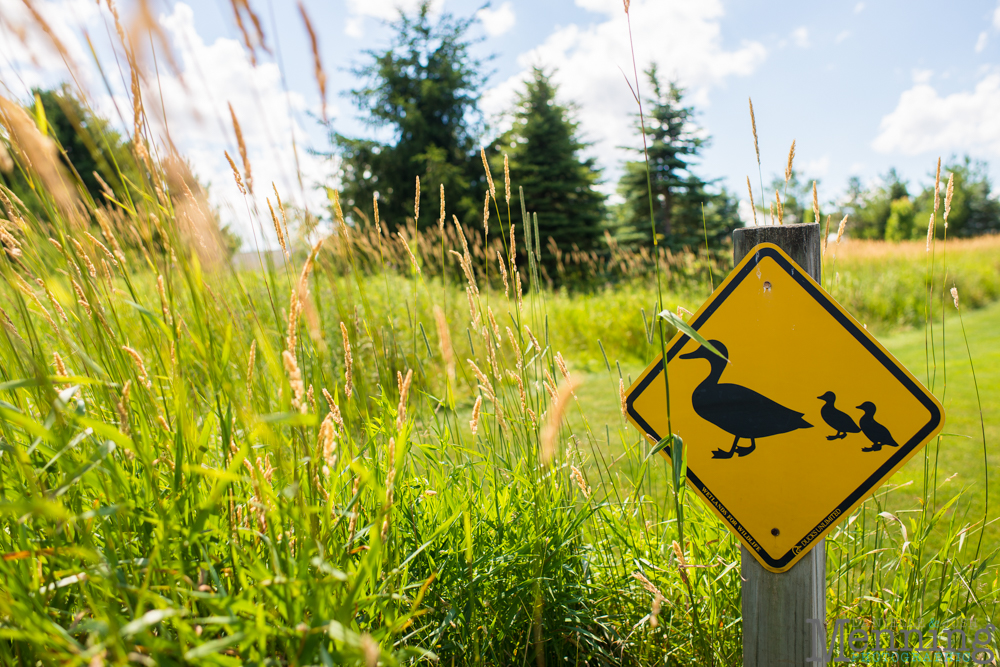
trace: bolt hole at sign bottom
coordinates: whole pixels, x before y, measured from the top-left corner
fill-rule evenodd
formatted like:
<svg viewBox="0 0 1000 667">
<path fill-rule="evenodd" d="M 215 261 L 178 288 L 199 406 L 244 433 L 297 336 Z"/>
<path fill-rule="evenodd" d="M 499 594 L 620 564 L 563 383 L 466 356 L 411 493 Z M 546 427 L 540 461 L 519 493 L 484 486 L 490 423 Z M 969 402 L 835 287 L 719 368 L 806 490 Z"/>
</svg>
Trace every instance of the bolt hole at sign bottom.
<svg viewBox="0 0 1000 667">
<path fill-rule="evenodd" d="M 770 292 L 772 287 L 770 281 L 765 281 L 763 284 L 763 288 L 765 292 Z"/>
<path fill-rule="evenodd" d="M 770 532 L 771 532 L 772 536 L 777 536 L 781 533 L 780 532 L 778 528 L 772 528 Z"/>
</svg>

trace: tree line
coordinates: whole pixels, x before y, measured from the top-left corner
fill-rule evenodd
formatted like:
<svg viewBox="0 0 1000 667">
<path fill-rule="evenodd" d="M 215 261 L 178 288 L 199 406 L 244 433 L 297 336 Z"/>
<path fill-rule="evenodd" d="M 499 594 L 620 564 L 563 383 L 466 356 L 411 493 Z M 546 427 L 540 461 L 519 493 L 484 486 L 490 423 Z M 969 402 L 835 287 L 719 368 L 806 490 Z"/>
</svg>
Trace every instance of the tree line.
<svg viewBox="0 0 1000 667">
<path fill-rule="evenodd" d="M 322 154 L 337 164 L 339 197 L 350 225 L 370 225 L 377 199 L 381 223 L 389 232 L 412 226 L 420 230 L 436 224 L 443 186 L 449 222 L 452 214 L 469 229 L 483 225 L 483 197 L 489 187 L 483 156 L 502 187 L 505 166 L 514 185 L 509 205 L 516 214 L 522 206 L 537 218 L 541 262 L 551 268 L 560 250 L 607 253 L 611 248 L 650 248 L 654 237 L 658 245 L 674 251 L 706 247 L 721 252 L 735 228 L 741 226 L 737 198 L 715 179 L 706 179 L 697 172 L 697 160 L 711 138 L 698 127 L 694 108 L 684 103 L 684 91 L 673 81 L 663 81 L 654 63 L 644 73 L 643 118 L 636 114 L 632 158 L 624 163 L 614 203 L 599 188 L 603 174 L 586 150 L 572 103 L 561 99 L 551 71 L 535 66 L 509 111 L 510 128 L 499 134 L 490 129 L 478 104 L 488 79 L 487 62 L 474 54 L 473 17 L 433 16 L 427 3 L 390 24 L 392 37 L 387 47 L 367 50 L 352 71 L 361 84 L 348 93 L 363 123 L 387 140 L 347 136 L 329 124 L 330 149 Z M 59 146 L 61 160 L 78 177 L 83 195 L 102 203 L 111 194 L 121 200 L 148 175 L 133 154 L 132 142 L 63 88 L 37 92 L 26 108 Z M 833 215 L 848 216 L 850 237 L 896 241 L 923 237 L 933 202 L 933 186 L 912 186 L 892 169 L 872 185 L 852 177 Z M 941 171 L 954 174 L 954 192 L 948 232 L 950 236 L 969 236 L 1000 231 L 1000 204 L 992 191 L 985 162 L 953 158 Z M 812 184 L 791 168 L 768 187 L 780 194 L 782 223 L 813 222 Z M 45 210 L 25 171 L 0 169 L 0 180 L 43 219 Z M 415 220 L 416 177 L 420 177 L 422 218 Z M 757 202 L 760 222 L 774 213 Z M 502 233 L 496 215 L 490 217 L 491 233 Z M 239 244 L 231 232 L 224 230 L 230 248 Z M 192 181 L 191 189 L 205 189 Z"/>
</svg>

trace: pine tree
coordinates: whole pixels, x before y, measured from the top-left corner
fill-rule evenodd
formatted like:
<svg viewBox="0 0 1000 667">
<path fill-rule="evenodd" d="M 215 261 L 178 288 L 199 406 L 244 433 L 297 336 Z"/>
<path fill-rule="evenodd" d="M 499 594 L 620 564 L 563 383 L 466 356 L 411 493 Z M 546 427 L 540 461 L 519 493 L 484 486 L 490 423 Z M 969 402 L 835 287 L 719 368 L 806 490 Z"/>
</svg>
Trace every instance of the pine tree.
<svg viewBox="0 0 1000 667">
<path fill-rule="evenodd" d="M 648 181 L 645 157 L 627 162 L 617 188 L 624 201 L 619 207 L 616 237 L 622 244 L 647 243 L 652 240 L 653 231 L 650 219 L 650 185 L 652 190 L 653 219 L 658 240 L 675 249 L 703 244 L 707 230 L 710 245 L 719 245 L 740 223 L 735 199 L 724 189 L 717 193 L 709 192 L 710 183 L 695 175 L 692 170 L 693 163 L 708 142 L 694 123 L 694 108 L 682 104 L 684 91 L 671 81 L 665 88 L 660 81 L 655 64 L 646 72 L 653 95 L 646 101 L 645 116 L 646 149 L 649 167 Z M 642 128 L 637 115 L 636 125 L 641 137 Z M 633 149 L 642 157 L 643 148 Z"/>
<path fill-rule="evenodd" d="M 438 211 L 439 185 L 444 183 L 449 210 L 471 217 L 477 209 L 475 193 L 483 191 L 484 173 L 476 150 L 480 131 L 478 101 L 485 80 L 481 62 L 471 55 L 467 33 L 475 18 L 455 18 L 446 13 L 432 22 L 429 2 L 423 2 L 414 16 L 404 14 L 391 26 L 396 34 L 389 49 L 367 51 L 368 62 L 352 70 L 366 85 L 350 92 L 367 125 L 375 129 L 392 129 L 393 139 L 387 142 L 347 137 L 336 133 L 332 135 L 341 163 L 344 210 L 349 213 L 355 207 L 370 214 L 373 195 L 378 195 L 381 218 L 389 229 L 404 225 L 407 217 L 412 218 L 416 175 L 421 177 L 424 210 Z M 482 201 L 477 204 L 481 215 Z"/>
<path fill-rule="evenodd" d="M 572 118 L 572 107 L 556 102 L 557 87 L 551 82 L 551 75 L 536 67 L 523 93 L 519 94 L 512 129 L 501 138 L 496 147 L 498 154 L 505 150 L 509 153 L 511 177 L 514 186 L 523 188 L 527 211 L 537 214 L 542 263 L 551 266 L 556 259 L 550 249 L 550 239 L 563 251 L 592 249 L 598 245 L 603 234 L 606 214 L 604 195 L 594 188 L 600 176 L 594 160 L 579 155 L 587 145 L 578 136 L 578 123 Z M 512 194 L 511 207 L 520 207 L 516 189 Z"/>
</svg>

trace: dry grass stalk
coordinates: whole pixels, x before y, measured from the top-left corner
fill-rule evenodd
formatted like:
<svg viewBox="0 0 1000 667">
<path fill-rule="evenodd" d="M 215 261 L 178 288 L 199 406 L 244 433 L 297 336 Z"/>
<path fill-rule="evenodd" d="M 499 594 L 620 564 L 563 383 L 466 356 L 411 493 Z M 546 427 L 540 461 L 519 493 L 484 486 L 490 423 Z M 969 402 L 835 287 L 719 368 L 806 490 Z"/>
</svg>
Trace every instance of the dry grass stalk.
<svg viewBox="0 0 1000 667">
<path fill-rule="evenodd" d="M 839 245 L 845 230 L 848 219 L 848 215 L 845 215 L 839 224 L 836 239 L 836 243 Z"/>
<path fill-rule="evenodd" d="M 344 429 L 344 424 L 339 407 L 329 392 L 324 387 L 321 391 L 327 403 L 335 424 L 342 430 Z"/>
<path fill-rule="evenodd" d="M 273 181 L 272 183 L 272 188 L 276 198 L 276 201 L 282 220 L 284 232 L 283 236 L 287 241 L 290 237 L 288 232 L 287 219 L 287 215 L 279 193 Z"/>
<path fill-rule="evenodd" d="M 327 112 L 327 78 L 321 62 L 317 36 L 308 15 L 301 0 L 298 4 L 298 8 L 310 40 L 311 51 L 313 56 L 314 68 L 314 75 L 318 85 L 321 99 L 321 116 L 324 122 L 328 121 Z"/>
<path fill-rule="evenodd" d="M 516 366 L 519 371 L 523 369 L 523 355 L 518 341 L 510 327 L 508 326 L 506 330 L 513 351 L 514 349 Z"/>
<path fill-rule="evenodd" d="M 495 201 L 495 186 L 492 177 L 490 168 L 485 153 L 485 148 L 481 147 L 481 156 L 488 184 L 489 193 Z"/>
<path fill-rule="evenodd" d="M 560 384 L 557 390 L 553 401 L 549 408 L 547 418 L 541 434 L 541 461 L 547 465 L 551 463 L 556 452 L 559 429 L 571 396 L 575 395 L 575 390 L 579 385 L 578 381 L 568 378 Z"/>
<path fill-rule="evenodd" d="M 70 237 L 70 242 L 73 244 L 77 251 L 79 256 L 83 261 L 91 278 L 97 278 L 97 273 L 96 268 L 80 243 L 74 238 Z"/>
<path fill-rule="evenodd" d="M 391 510 L 394 500 L 394 482 L 396 474 L 395 463 L 395 440 L 390 437 L 387 455 L 387 460 L 388 470 L 385 482 L 386 490 L 386 498 L 384 508 L 384 517 L 380 536 L 383 543 L 387 538 L 390 525 Z"/>
<path fill-rule="evenodd" d="M 686 562 L 683 552 L 677 541 L 673 541 L 672 546 L 677 562 L 681 579 L 684 584 L 688 585 L 688 579 L 687 570 L 689 566 Z"/>
<path fill-rule="evenodd" d="M 489 208 L 490 195 L 488 191 L 484 199 L 483 221 L 484 233 L 484 244 L 488 244 L 488 236 Z"/>
<path fill-rule="evenodd" d="M 62 320 L 63 321 L 68 323 L 68 318 L 63 309 L 45 283 L 40 279 L 36 279 L 36 283 L 45 291 L 47 297 L 53 308 Z"/>
<path fill-rule="evenodd" d="M 751 207 L 753 214 L 754 226 L 758 226 L 757 218 L 756 213 L 756 208 L 754 202 L 752 191 L 752 187 L 748 175 L 747 180 L 748 191 L 750 199 Z"/>
<path fill-rule="evenodd" d="M 353 359 L 350 342 L 346 326 L 342 320 L 340 326 L 342 334 L 345 366 L 345 395 L 347 400 L 350 400 L 353 394 L 353 381 L 352 377 L 353 363 Z"/>
<path fill-rule="evenodd" d="M 439 190 L 440 206 L 440 211 L 438 225 L 439 232 L 443 238 L 445 231 L 445 192 L 443 183 L 442 183 Z"/>
<path fill-rule="evenodd" d="M 828 214 L 827 218 L 826 227 L 823 239 L 823 246 L 822 253 L 824 257 L 827 248 L 830 232 L 830 227 L 832 216 Z"/>
<path fill-rule="evenodd" d="M 244 44 L 249 52 L 251 63 L 257 66 L 256 49 L 260 48 L 269 53 L 264 41 L 264 35 L 260 20 L 250 7 L 247 0 L 230 0 L 230 4 L 233 10 L 235 20 L 243 38 Z M 253 27 L 254 33 L 251 35 L 244 21 L 244 12 Z"/>
<path fill-rule="evenodd" d="M 619 377 L 619 405 L 621 413 L 623 418 L 627 418 L 627 400 L 626 391 L 623 378 Z"/>
<path fill-rule="evenodd" d="M 527 406 L 527 398 L 522 378 L 519 374 L 507 368 L 506 373 L 507 377 L 514 381 L 518 387 L 521 411 L 524 412 Z"/>
<path fill-rule="evenodd" d="M 778 224 L 781 225 L 783 224 L 783 206 L 781 201 L 779 191 L 775 190 L 776 207 L 778 219 Z"/>
<path fill-rule="evenodd" d="M 234 176 L 235 181 L 242 195 L 246 195 L 247 191 L 239 171 L 235 163 L 227 151 L 224 151 L 224 155 L 229 163 Z"/>
<path fill-rule="evenodd" d="M 123 386 L 120 399 L 116 406 L 119 418 L 119 426 L 121 431 L 127 435 L 130 433 L 130 428 L 128 416 L 129 397 L 131 385 L 131 380 L 127 380 Z"/>
<path fill-rule="evenodd" d="M 246 186 L 251 195 L 253 194 L 253 183 L 251 166 L 248 158 L 248 154 L 240 124 L 231 103 L 228 105 L 237 141 L 238 148 L 244 169 Z"/>
<path fill-rule="evenodd" d="M 638 581 L 646 591 L 655 597 L 660 597 L 661 599 L 664 597 L 662 593 L 643 573 L 637 571 L 632 574 L 632 577 Z"/>
<path fill-rule="evenodd" d="M 92 316 L 93 314 L 91 307 L 83 289 L 75 280 L 71 280 L 74 290 L 77 296 L 78 304 L 84 308 L 88 316 Z"/>
<path fill-rule="evenodd" d="M 336 462 L 336 429 L 332 414 L 328 413 L 321 424 L 318 435 L 318 444 L 324 464 L 322 470 L 325 476 L 329 476 L 333 467 Z"/>
<path fill-rule="evenodd" d="M 655 628 L 659 626 L 658 616 L 661 610 L 662 603 L 663 599 L 661 595 L 654 596 L 649 617 L 649 623 L 650 627 Z"/>
<path fill-rule="evenodd" d="M 292 396 L 291 403 L 295 411 L 305 415 L 307 407 L 303 400 L 305 393 L 305 389 L 300 370 L 295 355 L 288 350 L 283 350 L 282 356 L 284 367 L 287 374 L 292 391 Z"/>
<path fill-rule="evenodd" d="M 477 398 L 473 407 L 470 423 L 472 437 L 474 440 L 477 434 L 479 418 L 483 400 L 481 395 L 476 397 Z"/>
<path fill-rule="evenodd" d="M 814 222 L 819 223 L 821 221 L 819 205 L 818 205 L 817 182 L 814 180 L 812 189 L 813 199 L 813 204 Z"/>
<path fill-rule="evenodd" d="M 959 293 L 956 286 L 955 288 L 954 286 L 950 289 L 950 293 L 953 299 L 954 305 L 959 310 Z"/>
<path fill-rule="evenodd" d="M 755 119 L 754 111 L 751 98 L 748 98 L 749 102 L 749 107 L 751 119 L 756 158 L 759 166 L 760 166 L 760 160 L 758 138 L 756 126 Z"/>
<path fill-rule="evenodd" d="M 511 197 L 511 186 L 509 166 L 509 161 L 507 153 L 504 153 L 504 167 L 505 189 L 505 199 L 507 204 L 509 204 Z"/>
<path fill-rule="evenodd" d="M 267 202 L 272 219 L 277 238 L 282 249 L 287 258 L 289 255 L 285 237 L 283 233 L 281 225 L 276 216 L 273 208 L 268 197 Z"/>
<path fill-rule="evenodd" d="M 406 423 L 407 419 L 406 413 L 408 396 L 411 384 L 413 372 L 410 368 L 404 378 L 401 372 L 397 371 L 397 380 L 400 399 L 397 408 L 397 418 L 396 422 L 397 430 L 401 430 Z"/>
<path fill-rule="evenodd" d="M 508 277 L 503 257 L 499 250 L 497 250 L 496 255 L 504 287 L 505 298 L 509 298 L 509 288 Z"/>
<path fill-rule="evenodd" d="M 931 248 L 931 244 L 935 233 L 935 228 L 936 216 L 940 203 L 940 175 L 941 159 L 939 156 L 937 163 L 934 192 L 934 204 L 932 212 L 929 219 L 926 242 L 926 251 L 929 252 Z"/>
<path fill-rule="evenodd" d="M 418 228 L 419 222 L 420 200 L 421 189 L 420 184 L 420 180 L 419 176 L 415 176 L 415 187 L 414 210 L 414 218 L 415 224 Z"/>
<path fill-rule="evenodd" d="M 142 358 L 138 351 L 128 346 L 122 346 L 122 350 L 132 359 L 137 369 L 139 375 L 138 379 L 141 385 L 142 384 L 148 389 L 152 389 L 152 385 L 147 376 L 147 372 Z"/>
<path fill-rule="evenodd" d="M 102 251 L 111 262 L 116 266 L 118 266 L 118 262 L 116 257 L 112 253 L 101 241 L 88 232 L 84 232 L 84 235 L 93 243 L 102 250 Z"/>
<path fill-rule="evenodd" d="M 54 365 L 58 375 L 61 377 L 67 377 L 69 374 L 63 361 L 61 357 L 58 352 L 54 351 L 53 356 Z"/>
<path fill-rule="evenodd" d="M 435 305 L 433 311 L 437 327 L 439 346 L 449 379 L 454 381 L 456 372 L 454 354 L 450 332 L 446 316 L 444 312 L 439 306 Z"/>
<path fill-rule="evenodd" d="M 576 466 L 571 466 L 571 477 L 583 494 L 585 498 L 589 498 L 591 491 L 585 480 L 581 471 Z"/>
<path fill-rule="evenodd" d="M 943 221 L 944 229 L 947 230 L 948 226 L 948 219 L 950 214 L 952 199 L 954 191 L 954 173 L 950 173 L 946 190 L 945 204 L 944 208 Z"/>
<path fill-rule="evenodd" d="M 246 377 L 247 403 L 252 405 L 253 397 L 253 383 L 255 366 L 256 350 L 256 340 L 254 339 L 251 344 L 248 359 L 248 363 Z"/>
<path fill-rule="evenodd" d="M 157 275 L 157 290 L 161 303 L 161 308 L 164 320 L 172 329 L 173 326 L 173 318 L 170 310 L 169 303 L 165 290 L 163 275 Z"/>
<path fill-rule="evenodd" d="M 785 173 L 785 180 L 786 186 L 789 181 L 792 175 L 793 167 L 793 162 L 795 154 L 795 149 L 796 143 L 794 139 L 793 139 L 788 156 L 788 158 Z"/>
<path fill-rule="evenodd" d="M 524 329 L 528 336 L 531 342 L 531 344 L 538 352 L 542 352 L 543 350 L 534 334 L 532 332 L 527 324 L 524 324 Z M 530 346 L 529 349 L 530 352 Z"/>
<path fill-rule="evenodd" d="M 410 260 L 411 264 L 416 275 L 421 275 L 421 269 L 415 255 L 409 245 L 406 237 L 401 230 L 397 235 Z"/>
</svg>

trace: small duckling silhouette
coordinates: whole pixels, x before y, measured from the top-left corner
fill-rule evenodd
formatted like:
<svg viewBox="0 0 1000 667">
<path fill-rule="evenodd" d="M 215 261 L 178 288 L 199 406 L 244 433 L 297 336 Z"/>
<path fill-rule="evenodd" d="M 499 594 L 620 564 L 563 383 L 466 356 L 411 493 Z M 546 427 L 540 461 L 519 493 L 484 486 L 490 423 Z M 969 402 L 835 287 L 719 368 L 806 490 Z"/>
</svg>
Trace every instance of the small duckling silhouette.
<svg viewBox="0 0 1000 667">
<path fill-rule="evenodd" d="M 694 391 L 692 397 L 692 406 L 699 416 L 735 437 L 732 448 L 727 451 L 720 449 L 713 451 L 712 458 L 729 459 L 735 455 L 741 457 L 749 454 L 756 449 L 756 439 L 790 432 L 798 429 L 811 428 L 810 424 L 803 419 L 803 414 L 786 407 L 748 388 L 739 385 L 719 382 L 721 376 L 727 366 L 728 350 L 722 343 L 711 339 L 710 343 L 727 358 L 721 358 L 703 347 L 679 356 L 683 359 L 707 359 L 711 367 L 709 375 Z M 750 439 L 750 447 L 738 447 L 739 439 Z"/>
<path fill-rule="evenodd" d="M 894 447 L 898 447 L 891 434 L 887 428 L 876 421 L 874 417 L 876 410 L 876 405 L 869 401 L 867 401 L 856 407 L 863 411 L 864 415 L 860 418 L 859 423 L 860 428 L 863 433 L 872 443 L 872 446 L 863 448 L 862 451 L 868 452 L 875 451 L 879 451 L 883 445 L 888 445 Z"/>
<path fill-rule="evenodd" d="M 826 423 L 837 432 L 835 435 L 827 436 L 827 440 L 844 439 L 848 433 L 858 433 L 862 431 L 855 423 L 850 416 L 835 407 L 836 396 L 832 391 L 828 391 L 816 398 L 826 401 L 820 412 L 821 416 Z"/>
</svg>

